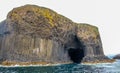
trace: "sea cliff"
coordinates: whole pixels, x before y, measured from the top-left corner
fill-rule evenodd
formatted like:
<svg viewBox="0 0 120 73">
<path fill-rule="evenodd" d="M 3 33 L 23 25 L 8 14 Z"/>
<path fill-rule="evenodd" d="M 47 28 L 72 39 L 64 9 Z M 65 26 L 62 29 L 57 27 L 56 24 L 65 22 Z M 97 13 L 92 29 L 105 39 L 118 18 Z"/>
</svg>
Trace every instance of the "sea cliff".
<svg viewBox="0 0 120 73">
<path fill-rule="evenodd" d="M 48 63 L 66 63 L 73 62 L 77 63 L 84 62 L 93 62 L 97 60 L 101 61 L 109 59 L 104 55 L 104 54 L 100 37 L 99 31 L 97 27 L 89 24 L 83 23 L 76 23 L 69 19 L 61 15 L 50 9 L 44 7 L 40 7 L 35 5 L 26 5 L 24 6 L 18 7 L 13 9 L 13 10 L 8 13 L 6 20 L 0 23 L 0 60 L 1 64 L 4 63 L 14 62 L 15 63 L 22 63 L 22 61 L 24 65 L 24 62 L 35 63 L 43 62 Z"/>
</svg>

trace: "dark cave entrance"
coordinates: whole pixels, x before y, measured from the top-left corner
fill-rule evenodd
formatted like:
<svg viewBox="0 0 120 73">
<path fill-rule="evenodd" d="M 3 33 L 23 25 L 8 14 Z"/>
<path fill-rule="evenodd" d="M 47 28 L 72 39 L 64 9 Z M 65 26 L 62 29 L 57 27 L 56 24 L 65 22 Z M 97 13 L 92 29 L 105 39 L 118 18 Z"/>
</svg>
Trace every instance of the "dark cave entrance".
<svg viewBox="0 0 120 73">
<path fill-rule="evenodd" d="M 75 63 L 80 63 L 82 60 L 84 56 L 84 50 L 82 49 L 76 48 L 78 49 L 72 48 L 71 47 L 68 51 L 68 53 L 70 57 L 71 60 Z"/>
<path fill-rule="evenodd" d="M 84 47 L 83 43 L 80 41 L 79 40 L 75 35 L 74 40 L 75 41 L 71 41 L 74 43 L 70 44 L 73 46 L 69 47 L 68 52 L 68 54 L 71 60 L 75 63 L 81 63 L 82 60 L 85 54 L 84 53 L 85 50 Z"/>
</svg>

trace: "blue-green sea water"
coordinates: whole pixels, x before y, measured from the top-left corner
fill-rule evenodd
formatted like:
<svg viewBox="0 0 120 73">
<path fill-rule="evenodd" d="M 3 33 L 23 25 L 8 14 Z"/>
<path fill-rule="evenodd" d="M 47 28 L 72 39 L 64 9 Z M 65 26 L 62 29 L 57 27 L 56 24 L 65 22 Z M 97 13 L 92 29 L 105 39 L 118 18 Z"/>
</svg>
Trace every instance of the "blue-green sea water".
<svg viewBox="0 0 120 73">
<path fill-rule="evenodd" d="M 63 65 L 49 66 L 36 66 L 22 67 L 2 67 L 1 65 L 0 69 L 0 73 L 120 73 L 120 60 L 115 61 L 117 62 L 111 63 L 102 64 L 90 65 L 76 64 L 69 64 Z"/>
</svg>

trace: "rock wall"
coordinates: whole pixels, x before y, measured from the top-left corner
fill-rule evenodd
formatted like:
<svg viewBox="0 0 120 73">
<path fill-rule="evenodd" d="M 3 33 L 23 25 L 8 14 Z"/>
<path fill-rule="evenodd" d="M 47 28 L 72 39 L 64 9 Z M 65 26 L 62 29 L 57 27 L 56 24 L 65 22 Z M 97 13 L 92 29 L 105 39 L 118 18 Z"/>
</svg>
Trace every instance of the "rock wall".
<svg viewBox="0 0 120 73">
<path fill-rule="evenodd" d="M 85 48 L 85 58 L 84 56 L 83 61 L 87 62 L 92 61 L 107 59 L 107 58 L 104 54 L 102 46 L 102 41 L 101 43 L 100 35 L 98 31 L 98 28 L 97 27 L 82 23 L 78 25 L 77 34 L 78 38 L 81 39 L 82 43 L 83 42 L 85 46 L 84 50 Z"/>
<path fill-rule="evenodd" d="M 6 61 L 25 62 L 49 62 L 53 63 L 55 62 L 59 63 L 70 62 L 74 60 L 75 58 L 75 63 L 77 59 L 79 59 L 78 61 L 86 62 L 91 61 L 107 59 L 107 58 L 104 54 L 100 37 L 97 27 L 88 24 L 80 23 L 80 24 L 73 22 L 69 19 L 47 8 L 37 6 L 33 5 L 27 5 L 16 8 L 9 12 L 6 20 L 0 23 L 0 61 Z M 73 50 L 69 52 L 70 49 L 72 49 Z M 77 54 L 73 54 L 76 53 L 77 51 Z"/>
</svg>

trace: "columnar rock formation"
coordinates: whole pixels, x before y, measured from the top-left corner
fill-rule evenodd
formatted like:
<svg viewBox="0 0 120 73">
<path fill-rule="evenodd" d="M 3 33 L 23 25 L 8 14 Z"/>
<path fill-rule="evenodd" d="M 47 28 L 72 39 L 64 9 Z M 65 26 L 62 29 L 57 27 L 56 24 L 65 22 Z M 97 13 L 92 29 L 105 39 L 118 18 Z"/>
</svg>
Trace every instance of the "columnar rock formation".
<svg viewBox="0 0 120 73">
<path fill-rule="evenodd" d="M 81 23 L 77 23 L 73 22 L 69 19 L 47 8 L 37 6 L 33 5 L 26 5 L 21 7 L 15 8 L 12 11 L 11 10 L 7 16 L 7 19 L 0 23 L 0 60 L 1 62 L 6 61 L 25 62 L 48 62 L 52 63 L 57 62 L 57 63 L 72 62 L 70 61 L 78 63 L 82 61 L 83 62 L 88 62 L 90 61 L 103 60 L 108 58 L 104 55 L 102 45 L 100 38 L 99 32 L 97 27 L 87 24 Z"/>
</svg>

